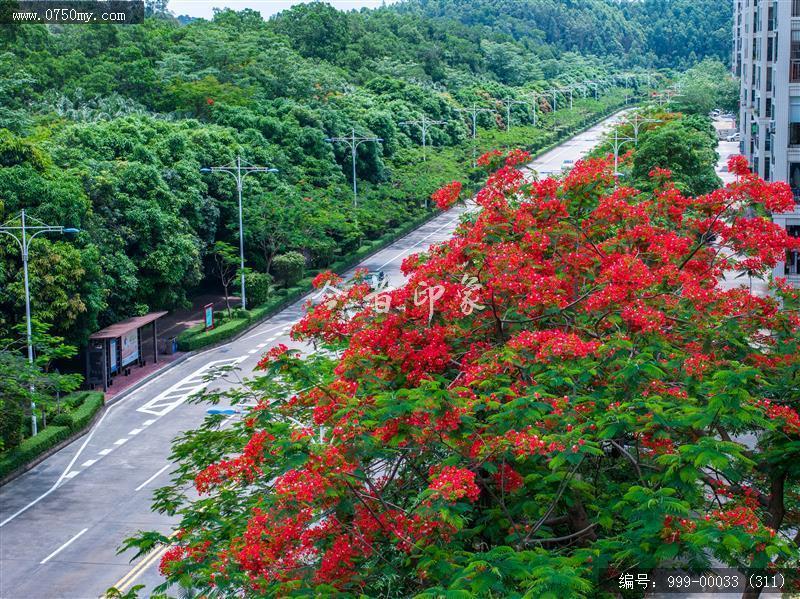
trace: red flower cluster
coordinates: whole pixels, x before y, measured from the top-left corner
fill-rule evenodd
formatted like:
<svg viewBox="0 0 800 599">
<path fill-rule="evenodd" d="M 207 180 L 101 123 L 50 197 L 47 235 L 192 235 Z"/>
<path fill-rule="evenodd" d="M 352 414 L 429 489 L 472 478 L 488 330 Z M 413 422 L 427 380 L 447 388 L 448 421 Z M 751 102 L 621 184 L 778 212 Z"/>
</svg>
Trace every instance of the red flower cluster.
<svg viewBox="0 0 800 599">
<path fill-rule="evenodd" d="M 462 188 L 461 182 L 457 181 L 453 181 L 453 182 L 443 187 L 432 194 L 431 198 L 438 207 L 442 210 L 446 210 L 456 203 L 460 195 Z"/>
<path fill-rule="evenodd" d="M 770 400 L 762 399 L 756 404 L 764 409 L 768 418 L 776 420 L 782 420 L 784 423 L 783 430 L 788 434 L 800 434 L 800 414 L 794 409 L 787 405 L 780 405 L 772 403 Z"/>
<path fill-rule="evenodd" d="M 476 501 L 480 495 L 480 489 L 475 482 L 475 473 L 466 469 L 449 466 L 445 466 L 436 475 L 433 468 L 431 474 L 433 478 L 428 488 L 432 491 L 431 496 L 435 499 L 442 499 L 446 501 L 453 502 L 465 498 L 472 502 Z"/>
<path fill-rule="evenodd" d="M 505 493 L 512 493 L 523 486 L 524 481 L 522 476 L 504 461 L 499 467 L 497 471 L 492 477 L 496 485 Z"/>
</svg>

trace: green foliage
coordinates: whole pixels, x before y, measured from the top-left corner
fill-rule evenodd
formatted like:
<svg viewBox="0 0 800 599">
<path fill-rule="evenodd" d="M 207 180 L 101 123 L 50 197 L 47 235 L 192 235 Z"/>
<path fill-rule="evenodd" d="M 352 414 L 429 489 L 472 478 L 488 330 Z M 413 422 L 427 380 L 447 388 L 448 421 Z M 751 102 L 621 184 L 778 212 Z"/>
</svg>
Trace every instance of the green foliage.
<svg viewBox="0 0 800 599">
<path fill-rule="evenodd" d="M 646 187 L 653 184 L 647 182 L 649 173 L 654 167 L 668 168 L 672 170 L 677 187 L 692 195 L 698 195 L 708 193 L 719 187 L 721 182 L 714 169 L 718 156 L 716 149 L 717 141 L 716 135 L 707 117 L 693 117 L 669 122 L 650 131 L 641 137 L 639 146 L 633 157 L 632 177 Z"/>
<path fill-rule="evenodd" d="M 288 253 L 277 256 L 272 263 L 272 267 L 276 280 L 280 281 L 285 287 L 289 287 L 293 285 L 302 278 L 304 272 L 306 267 L 306 260 L 304 256 L 297 252 L 288 252 Z"/>
<path fill-rule="evenodd" d="M 52 425 L 61 426 L 66 426 L 73 432 L 79 431 L 86 427 L 97 412 L 103 405 L 103 394 L 99 392 L 83 392 L 73 394 L 61 400 L 67 405 L 74 404 L 70 410 L 60 413 L 53 418 Z"/>
<path fill-rule="evenodd" d="M 739 82 L 732 77 L 728 69 L 718 60 L 706 59 L 685 72 L 678 81 L 680 94 L 675 100 L 675 109 L 691 114 L 706 115 L 715 109 L 737 112 L 739 104 Z"/>
<path fill-rule="evenodd" d="M 367 243 L 424 215 L 426 199 L 445 182 L 480 178 L 471 168 L 473 150 L 468 120 L 457 109 L 475 104 L 500 111 L 479 117 L 477 151 L 496 143 L 544 148 L 568 130 L 620 104 L 620 90 L 608 86 L 598 100 L 579 98 L 573 111 L 560 110 L 555 118 L 541 107 L 541 130 L 519 126 L 506 135 L 502 98 L 530 99 L 529 92 L 584 79 L 608 79 L 624 60 L 579 54 L 529 23 L 502 30 L 516 18 L 484 5 L 481 18 L 465 24 L 409 6 L 345 13 L 320 3 L 299 5 L 265 22 L 255 11 L 219 11 L 212 21 L 196 20 L 184 25 L 161 14 L 140 26 L 77 26 L 56 30 L 26 25 L 0 37 L 0 215 L 4 221 L 21 209 L 49 223 L 81 228 L 77 237 L 38 236 L 31 249 L 32 311 L 71 343 L 83 344 L 93 330 L 146 311 L 186 307 L 193 292 L 222 280 L 214 256 L 217 242 L 238 246 L 238 208 L 234 178 L 224 173 L 200 173 L 201 167 L 231 164 L 235 159 L 279 169 L 279 173 L 246 176 L 242 193 L 247 268 L 272 274 L 275 256 L 299 251 L 313 270 L 345 261 Z M 592 21 L 584 10 L 578 28 L 569 32 L 577 50 L 604 53 L 635 47 L 635 34 L 616 8 L 605 6 Z M 19 252 L 10 238 L 0 238 L 0 327 L 5 333 L 23 314 Z M 345 144 L 324 141 L 353 131 L 385 140 L 358 147 L 359 208 L 351 207 L 351 155 Z M 447 122 L 429 130 L 427 155 L 422 154 L 420 128 L 398 124 L 424 116 Z M 530 107 L 514 105 L 514 124 L 530 123 Z M 542 21 L 574 10 L 557 4 L 541 13 Z M 498 29 L 485 26 L 493 18 Z"/>
<path fill-rule="evenodd" d="M 262 305 L 268 300 L 271 294 L 272 286 L 272 278 L 269 274 L 251 271 L 248 271 L 245 276 L 245 283 L 248 306 L 255 307 Z"/>
<path fill-rule="evenodd" d="M 576 50 L 583 53 L 621 57 L 635 64 L 674 68 L 689 66 L 706 56 L 713 56 L 721 60 L 728 60 L 730 54 L 732 9 L 731 3 L 714 0 L 644 0 L 636 2 L 620 2 L 616 0 L 583 0 L 579 2 L 567 2 L 556 0 L 412 0 L 398 5 L 397 11 L 472 25 L 478 24 L 498 38 L 508 37 L 533 47 L 544 60 L 553 54 L 553 47 L 563 50 Z"/>
<path fill-rule="evenodd" d="M 29 438 L 23 441 L 19 446 L 0 456 L 0 478 L 4 477 L 27 464 L 49 449 L 53 447 L 70 436 L 71 431 L 68 427 L 58 426 L 49 426 L 34 437 Z"/>
</svg>

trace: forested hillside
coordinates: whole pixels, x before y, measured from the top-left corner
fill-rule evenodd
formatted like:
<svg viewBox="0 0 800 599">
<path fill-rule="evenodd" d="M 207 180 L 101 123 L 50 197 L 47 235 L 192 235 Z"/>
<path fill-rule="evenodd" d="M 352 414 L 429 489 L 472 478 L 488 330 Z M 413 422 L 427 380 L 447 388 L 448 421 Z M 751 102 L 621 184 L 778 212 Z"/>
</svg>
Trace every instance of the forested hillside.
<svg viewBox="0 0 800 599">
<path fill-rule="evenodd" d="M 422 215 L 426 198 L 445 180 L 468 178 L 472 154 L 469 119 L 459 108 L 476 105 L 495 110 L 479 114 L 479 150 L 498 145 L 540 147 L 554 140 L 556 125 L 548 99 L 538 99 L 539 128 L 531 128 L 530 104 L 515 104 L 511 113 L 517 127 L 506 133 L 504 98 L 531 101 L 530 91 L 584 79 L 607 79 L 597 101 L 577 95 L 574 110 L 558 110 L 558 128 L 573 127 L 586 117 L 624 103 L 625 91 L 613 88 L 612 68 L 599 58 L 549 48 L 542 56 L 528 52 L 526 44 L 473 27 L 389 10 L 343 13 L 318 3 L 296 7 L 266 22 L 254 11 L 219 12 L 213 21 L 195 21 L 185 25 L 163 14 L 136 26 L 25 26 L 0 28 L 0 215 L 5 222 L 22 208 L 43 221 L 82 229 L 77 237 L 39 236 L 31 250 L 33 315 L 75 344 L 83 342 L 92 330 L 133 314 L 182 306 L 200 289 L 221 290 L 215 261 L 237 244 L 235 184 L 231 176 L 200 173 L 201 166 L 229 164 L 239 154 L 250 163 L 279 168 L 279 173 L 248 176 L 244 191 L 248 268 L 275 276 L 274 258 L 298 251 L 309 269 L 326 267 L 374 239 Z M 10 329 L 24 314 L 20 257 L 13 240 L 4 236 L 0 243 L 0 333 L 11 337 Z M 353 131 L 383 138 L 381 143 L 363 143 L 358 150 L 359 206 L 353 209 L 348 147 L 324 141 Z M 428 130 L 428 166 L 422 170 L 421 129 L 400 123 L 423 117 L 447 121 Z"/>
<path fill-rule="evenodd" d="M 715 57 L 724 61 L 729 61 L 731 38 L 732 2 L 716 0 L 410 0 L 397 5 L 397 10 L 410 14 L 420 14 L 430 17 L 451 19 L 472 26 L 478 26 L 495 35 L 504 34 L 539 52 L 550 46 L 555 49 L 614 56 L 630 64 L 675 68 L 687 67 L 704 57 Z"/>
<path fill-rule="evenodd" d="M 213 21 L 196 20 L 186 24 L 168 14 L 156 14 L 137 26 L 21 26 L 0 28 L 0 216 L 5 222 L 22 208 L 43 221 L 82 229 L 75 238 L 39 236 L 32 246 L 31 259 L 34 316 L 74 343 L 82 343 L 92 330 L 133 314 L 184 306 L 201 289 L 220 291 L 218 265 L 238 242 L 234 178 L 200 173 L 201 166 L 230 164 L 238 154 L 249 163 L 275 167 L 280 173 L 248 176 L 244 192 L 247 258 L 255 286 L 276 275 L 274 259 L 302 260 L 311 272 L 354 254 L 363 244 L 423 215 L 426 197 L 446 180 L 469 179 L 473 153 L 470 118 L 462 109 L 473 106 L 494 110 L 478 114 L 478 151 L 497 146 L 542 147 L 555 139 L 556 133 L 621 104 L 634 89 L 625 89 L 613 74 L 640 65 L 668 64 L 671 54 L 720 54 L 707 30 L 719 19 L 701 19 L 681 2 L 669 2 L 662 17 L 648 19 L 661 10 L 656 3 L 570 2 L 437 2 L 421 0 L 374 10 L 340 12 L 323 3 L 303 4 L 265 20 L 254 10 L 218 12 Z M 24 312 L 20 256 L 11 238 L 0 239 L 0 337 L 7 334 Z M 532 92 L 587 80 L 602 82 L 597 101 L 591 88 L 575 89 L 574 110 L 566 110 L 566 95 L 554 116 L 551 99 L 537 97 L 538 128 L 531 127 Z M 349 148 L 325 140 L 353 132 L 383 139 L 359 146 L 357 165 L 360 193 L 358 208 L 353 208 Z M 669 11 L 685 11 L 683 40 L 657 32 Z M 446 122 L 427 130 L 428 152 L 423 156 L 421 128 L 411 122 L 424 117 Z M 516 127 L 507 132 L 505 100 L 515 100 L 510 113 Z M 662 43 L 678 42 L 675 52 L 648 40 L 651 34 Z"/>
</svg>

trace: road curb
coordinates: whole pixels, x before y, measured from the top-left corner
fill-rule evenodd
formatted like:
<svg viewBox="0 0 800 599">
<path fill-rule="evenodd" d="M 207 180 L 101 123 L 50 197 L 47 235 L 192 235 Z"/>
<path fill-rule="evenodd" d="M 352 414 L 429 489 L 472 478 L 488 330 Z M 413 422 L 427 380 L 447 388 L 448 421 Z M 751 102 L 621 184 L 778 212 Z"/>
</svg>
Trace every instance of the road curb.
<svg viewBox="0 0 800 599">
<path fill-rule="evenodd" d="M 107 408 L 105 402 L 95 413 L 85 427 L 80 430 L 73 432 L 71 435 L 44 451 L 29 462 L 23 465 L 0 480 L 0 487 L 4 486 L 36 466 L 59 451 L 90 432 Z"/>
</svg>

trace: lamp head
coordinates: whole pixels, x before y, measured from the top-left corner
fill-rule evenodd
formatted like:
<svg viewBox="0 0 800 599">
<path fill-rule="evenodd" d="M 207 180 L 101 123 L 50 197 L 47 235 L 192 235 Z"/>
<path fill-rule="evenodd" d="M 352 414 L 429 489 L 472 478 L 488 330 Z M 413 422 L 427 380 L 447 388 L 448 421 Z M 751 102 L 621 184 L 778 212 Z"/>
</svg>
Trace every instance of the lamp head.
<svg viewBox="0 0 800 599">
<path fill-rule="evenodd" d="M 68 234 L 76 234 L 80 232 L 80 229 L 71 227 L 67 228 L 63 228 L 63 233 Z"/>
<path fill-rule="evenodd" d="M 205 173 L 211 172 L 211 169 L 208 167 L 201 167 L 200 170 L 200 172 Z"/>
</svg>

